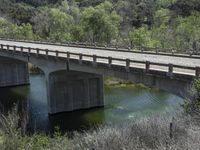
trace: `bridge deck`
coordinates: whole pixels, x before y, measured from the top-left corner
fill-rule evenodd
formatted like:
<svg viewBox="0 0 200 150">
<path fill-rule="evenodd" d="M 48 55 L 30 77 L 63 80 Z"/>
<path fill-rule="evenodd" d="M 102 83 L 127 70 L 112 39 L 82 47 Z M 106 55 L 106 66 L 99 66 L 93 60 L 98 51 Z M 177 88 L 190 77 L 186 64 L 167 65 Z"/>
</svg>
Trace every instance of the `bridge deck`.
<svg viewBox="0 0 200 150">
<path fill-rule="evenodd" d="M 53 51 L 66 52 L 77 53 L 77 54 L 81 53 L 84 55 L 95 55 L 105 57 L 111 57 L 119 59 L 128 59 L 136 61 L 147 61 L 155 63 L 168 64 L 173 64 L 178 66 L 199 67 L 200 65 L 200 59 L 191 57 L 191 58 L 187 57 L 167 56 L 167 55 L 147 54 L 137 53 L 127 52 L 117 51 L 113 51 L 91 48 L 84 48 L 78 47 L 62 46 L 56 45 L 40 44 L 36 43 L 20 42 L 8 41 L 4 40 L 0 40 L 0 44 L 14 46 L 18 46 L 43 49 L 47 49 Z M 195 75 L 195 70 L 178 68 L 174 67 L 174 72 L 177 73 L 184 74 Z M 161 66 L 154 64 L 156 65 L 151 65 L 151 69 L 156 70 L 164 71 L 167 72 L 168 70 L 168 66 Z M 129 67 L 145 68 L 145 64 L 139 63 L 131 63 Z M 119 60 L 113 60 L 112 63 L 113 64 L 126 66 L 126 62 L 125 61 L 123 62 Z M 108 60 L 98 58 L 97 62 L 108 63 Z M 90 57 L 85 57 L 87 56 L 83 57 L 83 60 L 88 60 L 90 61 L 94 60 Z M 76 58 L 78 59 L 80 58 L 76 55 L 71 55 L 72 58 Z M 51 52 L 50 51 L 49 55 L 55 55 L 55 53 Z M 63 56 L 59 54 L 59 56 L 61 56 L 62 57 Z"/>
</svg>

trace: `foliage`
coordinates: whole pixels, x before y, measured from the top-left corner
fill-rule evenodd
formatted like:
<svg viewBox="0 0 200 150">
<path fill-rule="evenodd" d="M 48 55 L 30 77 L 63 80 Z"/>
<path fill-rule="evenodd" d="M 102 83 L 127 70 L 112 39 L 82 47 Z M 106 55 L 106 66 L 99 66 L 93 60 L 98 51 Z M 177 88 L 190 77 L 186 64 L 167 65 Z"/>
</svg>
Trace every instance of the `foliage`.
<svg viewBox="0 0 200 150">
<path fill-rule="evenodd" d="M 1 114 L 0 117 L 0 140 L 1 138 L 0 145 L 0 149 L 3 150 L 23 150 L 27 149 L 32 150 L 58 150 L 56 149 L 62 150 L 66 150 L 70 149 L 69 146 L 70 142 L 68 138 L 64 135 L 59 134 L 61 133 L 57 130 L 53 136 L 53 137 L 48 136 L 50 135 L 42 134 L 38 134 L 36 133 L 30 136 L 22 134 L 23 133 L 21 128 L 19 125 L 20 118 L 16 108 L 15 106 L 14 109 L 5 116 L 6 115 Z"/>
<path fill-rule="evenodd" d="M 193 93 L 191 94 L 190 94 L 190 98 L 188 98 L 185 102 L 185 103 L 184 107 L 186 112 L 191 115 L 195 115 L 199 116 L 200 114 L 200 79 L 196 79 L 194 85 L 195 86 L 191 86 L 193 87 L 189 89 L 190 93 Z M 195 92 L 192 92 L 193 91 Z"/>
<path fill-rule="evenodd" d="M 0 9 L 1 17 L 5 19 L 1 23 L 0 36 L 8 38 L 9 37 L 20 39 L 40 39 L 64 42 L 69 41 L 94 42 L 130 46 L 142 46 L 156 48 L 154 47 L 159 47 L 163 49 L 172 48 L 179 50 L 192 50 L 196 52 L 200 50 L 200 0 L 143 0 L 140 1 L 136 0 L 93 0 L 95 1 L 87 0 L 24 0 L 0 0 Z M 25 33 L 19 33 L 23 31 L 25 27 Z"/>
<path fill-rule="evenodd" d="M 15 24 L 13 24 L 2 18 L 0 18 L 0 36 L 3 37 L 9 38 L 24 39 L 28 39 L 30 40 L 34 38 L 34 35 L 32 31 L 32 26 L 29 24 L 23 24 L 20 26 L 19 26 Z"/>
<path fill-rule="evenodd" d="M 195 82 L 195 86 L 200 96 L 200 79 L 196 79 Z"/>
<path fill-rule="evenodd" d="M 116 38 L 118 34 L 118 30 L 120 21 L 120 16 L 114 11 L 112 11 L 113 7 L 111 3 L 106 1 L 106 2 L 99 5 L 94 8 L 90 7 L 84 10 L 81 19 L 81 25 L 83 26 L 84 34 L 85 37 L 89 37 L 90 41 L 95 42 L 103 42 L 110 43 L 112 38 Z"/>
</svg>

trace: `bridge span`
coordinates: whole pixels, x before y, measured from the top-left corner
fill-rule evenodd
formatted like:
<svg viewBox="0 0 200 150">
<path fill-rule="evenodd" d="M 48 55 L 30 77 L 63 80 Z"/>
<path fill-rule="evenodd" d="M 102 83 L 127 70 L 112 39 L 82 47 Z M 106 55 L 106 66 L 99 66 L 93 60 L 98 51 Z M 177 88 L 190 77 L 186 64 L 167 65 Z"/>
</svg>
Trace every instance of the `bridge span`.
<svg viewBox="0 0 200 150">
<path fill-rule="evenodd" d="M 200 77 L 200 57 L 198 56 L 181 55 L 145 53 L 132 52 L 91 47 L 63 45 L 44 43 L 28 42 L 4 40 L 0 40 L 0 87 L 13 86 L 25 84 L 29 83 L 27 63 L 31 63 L 39 67 L 44 73 L 46 78 L 49 113 L 52 114 L 67 111 L 71 111 L 81 109 L 86 109 L 96 107 L 100 107 L 104 105 L 104 101 L 103 80 L 104 76 L 110 76 L 128 80 L 134 83 L 141 83 L 151 87 L 155 87 L 175 94 L 183 97 L 187 96 L 186 91 L 187 89 L 195 79 Z"/>
</svg>

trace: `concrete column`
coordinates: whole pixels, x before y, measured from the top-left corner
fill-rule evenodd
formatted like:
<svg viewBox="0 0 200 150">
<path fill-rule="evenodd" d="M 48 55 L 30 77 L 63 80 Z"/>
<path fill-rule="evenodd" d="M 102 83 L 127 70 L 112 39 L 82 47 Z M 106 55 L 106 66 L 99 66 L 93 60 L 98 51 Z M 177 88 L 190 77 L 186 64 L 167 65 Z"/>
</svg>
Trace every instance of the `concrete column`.
<svg viewBox="0 0 200 150">
<path fill-rule="evenodd" d="M 29 79 L 28 64 L 24 62 L 12 59 L 4 58 L 5 57 L 0 57 L 0 87 L 15 86 L 29 84 Z"/>
<path fill-rule="evenodd" d="M 96 107 L 100 107 L 104 106 L 104 102 L 103 83 L 103 76 L 86 73 L 78 72 L 59 71 L 57 72 L 51 73 L 47 78 L 47 89 L 48 95 L 49 113 L 52 114 L 63 112 L 67 112 L 76 110 L 93 108 Z"/>
</svg>

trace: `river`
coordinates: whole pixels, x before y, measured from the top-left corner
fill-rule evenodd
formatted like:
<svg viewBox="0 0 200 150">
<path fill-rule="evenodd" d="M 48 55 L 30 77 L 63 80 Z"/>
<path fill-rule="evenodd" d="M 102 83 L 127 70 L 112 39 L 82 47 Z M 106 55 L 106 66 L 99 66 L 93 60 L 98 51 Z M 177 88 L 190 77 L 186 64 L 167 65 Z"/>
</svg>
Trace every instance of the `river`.
<svg viewBox="0 0 200 150">
<path fill-rule="evenodd" d="M 115 123 L 113 124 L 121 123 L 126 121 L 163 113 L 170 112 L 174 112 L 181 108 L 180 104 L 183 103 L 183 99 L 179 97 L 169 93 L 155 89 L 145 87 L 136 85 L 115 86 L 105 87 L 105 107 L 103 108 L 94 109 L 81 111 L 77 111 L 69 113 L 62 113 L 50 116 L 48 114 L 47 103 L 46 90 L 46 86 L 44 76 L 40 75 L 30 75 L 30 86 L 22 86 L 16 87 L 0 88 L 0 103 L 1 109 L 4 109 L 5 111 L 10 110 L 16 103 L 20 110 L 24 110 L 28 115 L 28 130 L 32 132 L 34 131 L 41 132 L 52 132 L 55 127 L 59 127 L 63 131 L 69 131 L 82 130 L 94 127 L 94 125 L 110 124 Z"/>
</svg>

